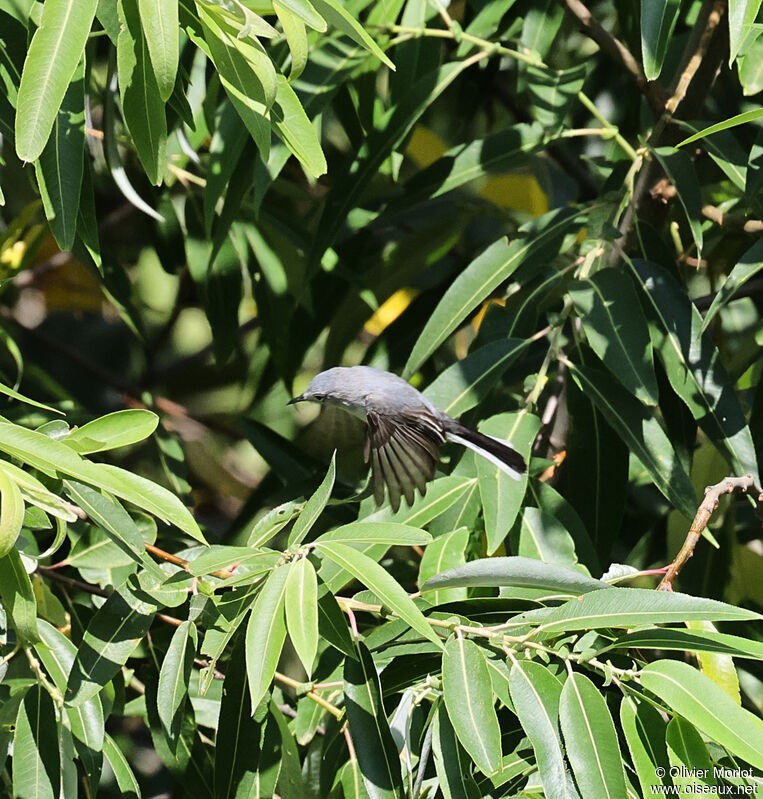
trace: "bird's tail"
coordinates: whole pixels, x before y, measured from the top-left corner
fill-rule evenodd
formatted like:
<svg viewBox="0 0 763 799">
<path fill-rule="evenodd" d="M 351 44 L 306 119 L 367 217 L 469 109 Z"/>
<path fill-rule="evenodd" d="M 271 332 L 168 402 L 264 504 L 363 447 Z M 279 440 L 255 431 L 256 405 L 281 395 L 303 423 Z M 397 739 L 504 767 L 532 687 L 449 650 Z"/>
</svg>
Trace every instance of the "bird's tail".
<svg viewBox="0 0 763 799">
<path fill-rule="evenodd" d="M 521 454 L 515 450 L 505 442 L 501 440 L 470 429 L 454 420 L 448 420 L 445 426 L 445 431 L 448 440 L 462 445 L 472 450 L 495 465 L 515 480 L 519 480 L 527 469 L 525 461 Z"/>
</svg>

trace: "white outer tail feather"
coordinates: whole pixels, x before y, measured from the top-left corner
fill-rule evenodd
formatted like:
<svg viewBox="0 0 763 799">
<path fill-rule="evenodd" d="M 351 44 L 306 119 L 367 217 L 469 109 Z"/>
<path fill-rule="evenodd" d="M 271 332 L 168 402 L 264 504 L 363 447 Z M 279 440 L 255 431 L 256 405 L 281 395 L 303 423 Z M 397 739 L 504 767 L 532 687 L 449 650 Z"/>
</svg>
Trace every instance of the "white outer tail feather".
<svg viewBox="0 0 763 799">
<path fill-rule="evenodd" d="M 447 432 L 446 436 L 449 441 L 459 444 L 475 452 L 482 457 L 491 462 L 514 480 L 520 480 L 522 475 L 517 472 L 497 457 L 471 442 L 454 433 Z M 489 436 L 503 445 L 511 446 L 507 442 L 492 436 Z"/>
</svg>

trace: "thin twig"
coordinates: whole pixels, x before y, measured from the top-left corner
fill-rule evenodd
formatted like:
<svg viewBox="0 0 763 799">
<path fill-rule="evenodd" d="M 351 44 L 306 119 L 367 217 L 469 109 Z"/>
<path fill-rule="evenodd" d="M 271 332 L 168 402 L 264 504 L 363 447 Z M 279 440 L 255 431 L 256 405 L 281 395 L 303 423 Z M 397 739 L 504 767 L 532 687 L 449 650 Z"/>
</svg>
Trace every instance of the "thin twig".
<svg viewBox="0 0 763 799">
<path fill-rule="evenodd" d="M 647 80 L 641 66 L 626 45 L 603 27 L 581 0 L 561 0 L 567 10 L 578 22 L 586 35 L 598 44 L 602 51 L 625 68 L 640 90 L 647 98 L 655 110 L 663 106 L 665 98 L 659 85 Z"/>
<path fill-rule="evenodd" d="M 753 219 L 746 219 L 742 217 L 727 214 L 719 208 L 715 206 L 707 204 L 702 207 L 702 215 L 719 226 L 755 235 L 763 234 L 763 220 Z"/>
<path fill-rule="evenodd" d="M 674 581 L 687 561 L 691 558 L 702 533 L 706 528 L 714 511 L 718 508 L 720 497 L 724 494 L 737 492 L 746 493 L 749 489 L 756 497 L 758 503 L 763 503 L 763 489 L 755 483 L 753 475 L 749 473 L 740 477 L 728 477 L 714 485 L 706 487 L 705 496 L 697 511 L 684 543 L 659 584 L 656 590 L 672 591 Z"/>
</svg>

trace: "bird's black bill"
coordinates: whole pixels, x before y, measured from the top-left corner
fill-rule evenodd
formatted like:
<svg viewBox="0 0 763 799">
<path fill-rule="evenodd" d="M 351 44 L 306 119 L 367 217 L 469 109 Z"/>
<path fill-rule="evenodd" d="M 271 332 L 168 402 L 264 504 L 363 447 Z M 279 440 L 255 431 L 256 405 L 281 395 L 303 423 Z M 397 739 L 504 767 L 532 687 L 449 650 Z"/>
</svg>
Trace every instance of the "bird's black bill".
<svg viewBox="0 0 763 799">
<path fill-rule="evenodd" d="M 303 395 L 299 395 L 291 399 L 287 402 L 287 405 L 292 405 L 300 402 L 305 400 L 303 399 L 305 399 Z"/>
</svg>

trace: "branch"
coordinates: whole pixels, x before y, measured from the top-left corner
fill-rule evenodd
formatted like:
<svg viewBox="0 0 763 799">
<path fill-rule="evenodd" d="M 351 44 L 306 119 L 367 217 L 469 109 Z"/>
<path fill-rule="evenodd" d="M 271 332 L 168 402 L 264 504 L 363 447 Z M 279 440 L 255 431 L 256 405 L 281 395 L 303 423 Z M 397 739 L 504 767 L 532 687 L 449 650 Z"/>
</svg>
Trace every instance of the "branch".
<svg viewBox="0 0 763 799">
<path fill-rule="evenodd" d="M 647 98 L 655 111 L 662 109 L 665 104 L 665 96 L 662 89 L 657 83 L 648 81 L 640 64 L 626 46 L 600 24 L 581 0 L 562 0 L 567 11 L 578 21 L 586 35 L 598 44 L 601 49 L 614 60 L 623 66 L 635 82 L 639 89 Z"/>
<path fill-rule="evenodd" d="M 749 473 L 741 477 L 728 477 L 717 484 L 705 488 L 705 496 L 699 507 L 683 545 L 668 569 L 664 577 L 657 587 L 657 590 L 672 591 L 674 581 L 687 561 L 691 558 L 702 533 L 706 528 L 714 511 L 718 508 L 720 497 L 724 494 L 730 494 L 735 492 L 746 493 L 750 488 L 756 496 L 758 504 L 763 503 L 763 489 L 755 483 L 753 475 Z"/>
<path fill-rule="evenodd" d="M 715 206 L 707 204 L 702 207 L 702 215 L 716 224 L 729 229 L 755 235 L 763 234 L 763 220 L 753 219 L 746 219 L 740 216 L 727 214 L 719 208 Z"/>
</svg>

